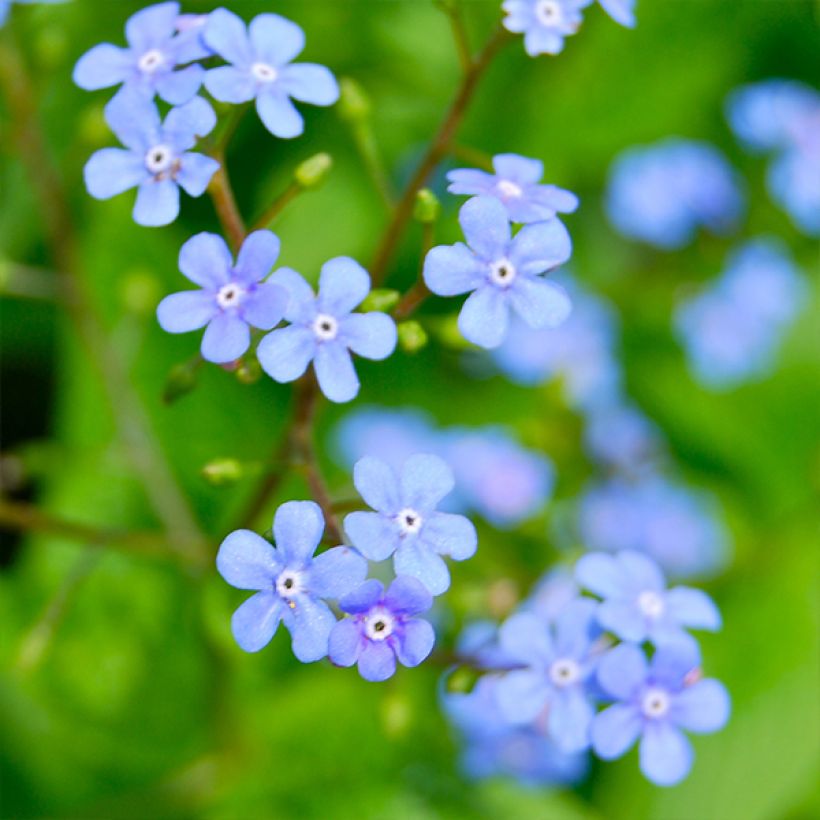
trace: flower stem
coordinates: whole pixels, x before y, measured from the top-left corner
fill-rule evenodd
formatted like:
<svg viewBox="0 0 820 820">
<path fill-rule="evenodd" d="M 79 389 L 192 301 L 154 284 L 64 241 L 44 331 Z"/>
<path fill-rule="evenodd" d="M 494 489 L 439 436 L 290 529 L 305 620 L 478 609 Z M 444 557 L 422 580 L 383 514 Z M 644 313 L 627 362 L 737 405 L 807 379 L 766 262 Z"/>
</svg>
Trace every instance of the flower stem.
<svg viewBox="0 0 820 820">
<path fill-rule="evenodd" d="M 252 230 L 257 230 L 268 228 L 280 214 L 305 188 L 294 180 L 271 204 L 260 216 L 254 224 Z"/>
<path fill-rule="evenodd" d="M 422 245 L 418 275 L 415 283 L 402 297 L 391 313 L 398 320 L 408 319 L 423 302 L 428 298 L 431 293 L 423 279 L 423 270 L 426 257 L 433 245 L 435 232 L 435 223 L 429 222 L 422 225 Z"/>
<path fill-rule="evenodd" d="M 451 26 L 461 67 L 465 74 L 470 70 L 472 63 L 472 53 L 465 24 L 462 5 L 460 0 L 437 0 L 436 4 L 447 16 Z"/>
<path fill-rule="evenodd" d="M 225 163 L 224 151 L 216 151 L 211 155 L 221 164 L 211 180 L 208 189 L 224 233 L 234 253 L 236 253 L 241 246 L 246 234 L 245 224 L 237 205 Z"/>
</svg>

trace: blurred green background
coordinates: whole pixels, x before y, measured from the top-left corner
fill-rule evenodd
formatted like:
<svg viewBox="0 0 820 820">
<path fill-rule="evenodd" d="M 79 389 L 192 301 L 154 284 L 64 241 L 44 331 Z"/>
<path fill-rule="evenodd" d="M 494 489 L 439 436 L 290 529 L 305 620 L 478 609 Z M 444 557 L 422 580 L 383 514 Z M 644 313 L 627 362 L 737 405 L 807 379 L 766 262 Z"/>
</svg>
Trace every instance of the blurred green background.
<svg viewBox="0 0 820 820">
<path fill-rule="evenodd" d="M 706 669 L 727 683 L 735 709 L 725 732 L 694 740 L 698 759 L 690 779 L 674 789 L 656 789 L 640 777 L 634 752 L 615 764 L 597 765 L 576 791 L 527 790 L 502 781 L 476 785 L 463 781 L 456 764 L 457 745 L 437 705 L 438 669 L 431 663 L 374 686 L 352 671 L 296 663 L 282 634 L 260 655 L 244 655 L 229 636 L 230 614 L 244 596 L 217 577 L 211 557 L 256 485 L 253 476 L 217 489 L 201 479 L 201 466 L 218 456 L 257 461 L 272 450 L 287 417 L 292 391 L 267 379 L 248 387 L 218 367 L 202 368 L 198 389 L 169 407 L 160 401 L 167 373 L 197 352 L 198 337 L 162 334 L 152 314 L 160 297 L 185 285 L 175 265 L 180 244 L 194 232 L 219 229 L 209 199 L 185 200 L 180 220 L 165 229 L 144 229 L 131 222 L 132 194 L 96 203 L 82 187 L 82 164 L 96 148 L 114 143 L 101 117 L 110 92 L 82 93 L 69 79 L 75 59 L 98 41 L 123 42 L 122 26 L 141 3 L 76 0 L 61 6 L 16 6 L 0 39 L 12 37 L 24 55 L 49 151 L 63 175 L 76 225 L 79 269 L 126 378 L 148 418 L 154 443 L 136 440 L 138 456 L 157 447 L 192 511 L 204 545 L 194 562 L 167 549 L 183 542 L 167 538 L 117 428 L 92 353 L 78 341 L 53 295 L 56 260 L 45 239 L 45 214 L 15 149 L 13 115 L 0 107 L 0 261 L 4 283 L 24 272 L 45 298 L 1 299 L 3 483 L 52 516 L 106 530 L 156 533 L 156 556 L 48 534 L 3 535 L 0 601 L 0 817 L 392 818 L 465 817 L 656 820 L 753 820 L 818 817 L 818 496 L 820 492 L 820 305 L 816 296 L 791 332 L 774 377 L 726 394 L 709 394 L 692 381 L 670 332 L 670 311 L 682 286 L 715 277 L 735 239 L 766 233 L 780 235 L 815 282 L 819 251 L 770 202 L 763 186 L 765 162 L 740 152 L 722 116 L 726 94 L 741 83 L 782 75 L 818 85 L 818 5 L 808 0 L 639 0 L 637 30 L 625 31 L 595 7 L 559 57 L 530 60 L 516 40 L 489 70 L 459 140 L 489 153 L 511 151 L 544 159 L 548 180 L 579 193 L 583 207 L 566 220 L 575 242 L 573 269 L 581 282 L 613 299 L 623 318 L 623 355 L 630 394 L 664 430 L 683 477 L 718 494 L 736 542 L 731 568 L 708 587 L 724 611 L 725 629 L 704 639 Z M 304 57 L 358 80 L 373 99 L 374 130 L 396 184 L 402 183 L 430 138 L 459 78 L 448 20 L 427 0 L 282 0 L 226 4 L 246 18 L 272 10 L 296 20 L 308 34 Z M 314 278 L 326 258 L 346 254 L 367 262 L 387 216 L 336 110 L 305 107 L 306 133 L 290 143 L 273 139 L 252 115 L 244 119 L 229 149 L 228 164 L 242 211 L 252 217 L 286 187 L 295 164 L 318 151 L 330 152 L 336 164 L 325 186 L 296 200 L 274 226 L 284 245 L 280 261 Z M 621 240 L 607 224 L 600 203 L 608 166 L 618 150 L 673 134 L 712 141 L 744 172 L 751 196 L 750 215 L 739 237 L 706 238 L 680 253 L 661 254 Z M 427 408 L 441 424 L 506 422 L 557 461 L 559 499 L 574 495 L 591 472 L 579 445 L 581 424 L 554 389 L 522 390 L 499 378 L 476 382 L 461 373 L 456 353 L 434 343 L 414 356 L 399 352 L 386 363 L 358 363 L 364 389 L 356 402 Z M 544 517 L 511 534 L 482 527 L 479 556 L 454 570 L 438 640 L 446 647 L 464 621 L 491 611 L 493 583 L 510 578 L 523 593 L 557 555 Z M 404 288 L 416 278 L 420 229 L 412 225 L 388 284 Z M 464 3 L 471 35 L 478 44 L 500 17 L 499 1 Z M 449 196 L 438 241 L 456 241 L 456 200 Z M 321 450 L 335 492 L 350 497 L 350 480 Z M 281 487 L 276 502 L 308 495 L 296 474 Z M 319 441 L 349 408 L 324 406 Z M 160 475 L 151 486 L 172 508 Z M 450 310 L 453 304 L 434 299 L 427 312 Z M 209 11 L 212 4 L 190 2 L 185 11 Z M 267 528 L 273 503 L 258 523 Z"/>
</svg>

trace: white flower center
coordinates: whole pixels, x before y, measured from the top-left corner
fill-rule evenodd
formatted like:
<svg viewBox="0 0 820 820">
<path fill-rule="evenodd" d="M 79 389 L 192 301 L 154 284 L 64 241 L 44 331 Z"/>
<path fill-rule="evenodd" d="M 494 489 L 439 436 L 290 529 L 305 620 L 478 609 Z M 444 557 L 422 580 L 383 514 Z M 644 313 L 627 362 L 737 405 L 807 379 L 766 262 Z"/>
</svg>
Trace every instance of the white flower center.
<svg viewBox="0 0 820 820">
<path fill-rule="evenodd" d="M 377 608 L 368 613 L 365 619 L 365 634 L 371 640 L 378 641 L 382 641 L 386 639 L 393 633 L 395 624 L 394 618 L 388 611 L 381 608 Z"/>
<path fill-rule="evenodd" d="M 274 67 L 268 64 L 260 62 L 256 62 L 251 67 L 251 72 L 258 81 L 265 83 L 272 83 L 278 78 L 278 72 Z"/>
<path fill-rule="evenodd" d="M 142 55 L 138 61 L 138 67 L 141 72 L 148 73 L 153 73 L 164 64 L 165 59 L 161 51 L 157 49 L 151 49 Z"/>
<path fill-rule="evenodd" d="M 145 165 L 149 172 L 155 175 L 165 174 L 172 169 L 175 161 L 174 155 L 170 147 L 165 145 L 160 144 L 149 149 L 145 156 Z"/>
<path fill-rule="evenodd" d="M 418 533 L 422 525 L 423 521 L 420 515 L 416 511 L 411 508 L 404 508 L 397 514 L 395 518 L 403 535 Z"/>
<path fill-rule="evenodd" d="M 574 684 L 580 680 L 581 674 L 581 670 L 579 665 L 575 660 L 568 658 L 563 658 L 555 661 L 549 668 L 549 677 L 553 684 L 558 687 L 565 687 Z"/>
<path fill-rule="evenodd" d="M 516 277 L 516 271 L 514 266 L 506 259 L 502 259 L 493 263 L 490 268 L 490 278 L 493 283 L 502 287 L 508 287 Z"/>
<path fill-rule="evenodd" d="M 291 570 L 284 570 L 277 578 L 275 584 L 276 592 L 283 598 L 291 598 L 300 593 L 304 590 L 304 582 L 301 574 Z"/>
<path fill-rule="evenodd" d="M 649 688 L 643 695 L 641 701 L 641 709 L 644 715 L 649 718 L 656 719 L 664 716 L 668 711 L 670 707 L 670 699 L 668 694 L 665 690 L 658 688 Z"/>
<path fill-rule="evenodd" d="M 539 0 L 535 7 L 535 14 L 537 19 L 542 25 L 549 26 L 554 26 L 560 24 L 563 19 L 563 13 L 561 5 L 557 0 Z"/>
<path fill-rule="evenodd" d="M 338 321 L 333 317 L 326 314 L 318 314 L 314 320 L 312 327 L 314 333 L 319 340 L 324 341 L 329 341 L 335 338 L 338 332 Z"/>
<path fill-rule="evenodd" d="M 502 198 L 517 198 L 521 196 L 523 192 L 522 187 L 511 181 L 502 179 L 498 182 L 496 187 Z"/>
<path fill-rule="evenodd" d="M 234 307 L 240 303 L 241 299 L 244 294 L 244 290 L 236 283 L 229 283 L 221 287 L 217 294 L 216 301 L 220 308 L 225 309 Z"/>
<path fill-rule="evenodd" d="M 656 619 L 662 615 L 665 609 L 665 604 L 662 596 L 655 592 L 647 590 L 640 593 L 638 597 L 638 606 L 641 611 L 647 618 Z"/>
</svg>

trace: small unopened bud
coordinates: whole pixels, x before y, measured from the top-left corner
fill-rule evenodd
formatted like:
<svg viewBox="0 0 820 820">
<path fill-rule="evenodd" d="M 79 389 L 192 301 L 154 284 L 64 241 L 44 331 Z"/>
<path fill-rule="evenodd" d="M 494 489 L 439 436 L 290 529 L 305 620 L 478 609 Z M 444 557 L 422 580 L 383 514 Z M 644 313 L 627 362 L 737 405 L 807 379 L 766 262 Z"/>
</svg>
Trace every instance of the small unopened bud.
<svg viewBox="0 0 820 820">
<path fill-rule="evenodd" d="M 340 80 L 340 91 L 339 112 L 343 119 L 352 122 L 359 122 L 368 118 L 371 111 L 371 103 L 366 93 L 360 84 L 351 78 L 345 77 Z"/>
<path fill-rule="evenodd" d="M 456 669 L 452 674 L 447 677 L 445 686 L 447 692 L 463 694 L 469 693 L 474 687 L 478 677 L 476 671 L 467 666 L 463 666 Z"/>
<path fill-rule="evenodd" d="M 163 401 L 167 404 L 171 404 L 191 391 L 196 387 L 198 378 L 198 369 L 202 360 L 197 357 L 191 360 L 175 365 L 171 370 L 167 378 L 163 392 Z"/>
<path fill-rule="evenodd" d="M 389 312 L 399 301 L 401 295 L 398 291 L 390 289 L 374 289 L 367 296 L 360 306 L 360 310 L 364 312 L 380 311 L 385 312 Z"/>
<path fill-rule="evenodd" d="M 423 224 L 429 224 L 433 223 L 438 219 L 441 208 L 439 200 L 433 192 L 427 188 L 422 188 L 417 192 L 416 197 L 413 215 L 415 220 Z"/>
<path fill-rule="evenodd" d="M 236 375 L 237 379 L 240 383 L 248 385 L 256 383 L 262 377 L 262 370 L 258 360 L 254 357 L 249 357 L 242 360 L 236 370 Z"/>
<path fill-rule="evenodd" d="M 400 345 L 405 352 L 412 353 L 417 352 L 427 344 L 428 340 L 428 335 L 422 326 L 415 319 L 410 321 L 402 322 L 398 325 L 398 340 Z"/>
<path fill-rule="evenodd" d="M 297 166 L 294 173 L 295 181 L 303 188 L 311 188 L 319 186 L 326 178 L 332 167 L 333 161 L 331 156 L 324 151 L 310 157 Z"/>
<path fill-rule="evenodd" d="M 244 473 L 242 465 L 238 460 L 231 458 L 224 458 L 220 459 L 216 459 L 206 464 L 201 470 L 201 474 L 206 481 L 213 486 L 224 486 L 234 483 L 243 477 Z"/>
</svg>

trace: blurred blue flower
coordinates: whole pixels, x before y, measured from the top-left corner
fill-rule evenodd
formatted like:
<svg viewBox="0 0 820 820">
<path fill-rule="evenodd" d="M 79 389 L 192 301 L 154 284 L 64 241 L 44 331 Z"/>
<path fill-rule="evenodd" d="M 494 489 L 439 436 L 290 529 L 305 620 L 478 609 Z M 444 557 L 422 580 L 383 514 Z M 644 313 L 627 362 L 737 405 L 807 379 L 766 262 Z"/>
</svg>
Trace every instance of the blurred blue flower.
<svg viewBox="0 0 820 820">
<path fill-rule="evenodd" d="M 125 30 L 128 48 L 121 48 L 105 42 L 95 46 L 81 57 L 74 68 L 73 81 L 84 90 L 94 90 L 122 84 L 123 89 L 138 92 L 150 99 L 156 94 L 173 105 L 184 104 L 198 92 L 206 72 L 199 64 L 179 67 L 203 56 L 195 41 L 190 38 L 177 36 L 177 22 L 179 18 L 179 3 L 167 2 L 148 7 L 137 12 L 127 20 Z"/>
<path fill-rule="evenodd" d="M 623 640 L 639 643 L 649 641 L 658 646 L 693 640 L 685 629 L 719 630 L 721 623 L 720 613 L 710 598 L 702 590 L 686 587 L 676 587 L 667 590 L 663 575 L 656 563 L 645 555 L 627 550 L 613 555 L 597 553 L 582 556 L 576 566 L 576 577 L 581 586 L 604 599 L 597 610 L 596 617 L 601 626 Z"/>
<path fill-rule="evenodd" d="M 527 54 L 533 57 L 543 54 L 557 54 L 562 51 L 565 37 L 576 33 L 582 22 L 581 9 L 590 4 L 591 0 L 504 0 L 501 7 L 507 15 L 503 21 L 504 27 L 512 33 L 524 33 L 524 46 Z"/>
<path fill-rule="evenodd" d="M 631 28 L 635 27 L 636 21 L 634 11 L 636 0 L 597 0 L 601 6 L 610 17 L 620 24 L 626 27 Z"/>
<path fill-rule="evenodd" d="M 587 755 L 562 753 L 537 725 L 523 727 L 511 726 L 501 713 L 497 704 L 496 691 L 500 678 L 496 675 L 485 675 L 478 680 L 471 693 L 445 693 L 442 697 L 443 711 L 462 736 L 464 748 L 461 759 L 462 767 L 468 777 L 475 779 L 485 779 L 499 775 L 511 777 L 523 785 L 532 786 L 575 783 L 583 777 L 587 769 Z"/>
<path fill-rule="evenodd" d="M 234 265 L 229 248 L 220 236 L 203 232 L 189 239 L 180 249 L 179 264 L 181 272 L 202 289 L 171 294 L 163 299 L 157 309 L 158 322 L 169 333 L 185 333 L 207 325 L 200 350 L 205 360 L 217 363 L 230 363 L 243 355 L 250 345 L 250 326 L 270 331 L 282 319 L 289 295 L 281 286 L 261 281 L 270 273 L 279 253 L 280 241 L 272 232 L 263 230 L 251 233 L 244 241 Z"/>
<path fill-rule="evenodd" d="M 469 623 L 461 630 L 456 643 L 456 652 L 460 659 L 470 666 L 477 669 L 498 670 L 513 668 L 520 665 L 506 653 L 501 647 L 498 640 L 498 625 L 494 621 L 482 620 Z"/>
<path fill-rule="evenodd" d="M 476 196 L 461 207 L 459 220 L 467 242 L 433 248 L 425 259 L 423 273 L 425 282 L 432 292 L 446 297 L 471 292 L 459 315 L 459 329 L 466 339 L 482 347 L 494 348 L 500 345 L 507 333 L 510 311 L 515 312 L 532 328 L 560 325 L 571 312 L 570 300 L 564 290 L 540 276 L 570 259 L 571 240 L 564 226 L 556 219 L 524 226 L 513 238 L 505 208 L 498 199 Z"/>
<path fill-rule="evenodd" d="M 332 73 L 324 66 L 309 63 L 291 64 L 292 60 L 303 50 L 305 43 L 304 33 L 298 25 L 276 14 L 259 14 L 247 28 L 240 17 L 221 7 L 210 13 L 204 36 L 205 43 L 231 65 L 209 69 L 205 78 L 205 86 L 215 99 L 229 103 L 243 103 L 255 99 L 257 112 L 266 128 L 279 138 L 294 138 L 304 131 L 303 119 L 290 99 L 322 106 L 332 105 L 339 97 L 338 85 Z"/>
<path fill-rule="evenodd" d="M 105 110 L 106 121 L 125 148 L 103 148 L 92 155 L 84 169 L 85 184 L 92 197 L 105 200 L 137 186 L 138 191 L 133 213 L 134 222 L 146 226 L 161 226 L 173 222 L 179 214 L 179 187 L 195 198 L 202 195 L 220 164 L 215 160 L 202 154 L 190 152 L 199 138 L 208 134 L 216 124 L 216 117 L 210 105 L 202 98 L 196 97 L 185 104 L 171 109 L 162 123 L 155 104 L 141 95 L 123 90 L 111 100 Z"/>
<path fill-rule="evenodd" d="M 664 249 L 674 249 L 682 247 L 692 240 L 699 226 L 720 234 L 732 231 L 737 225 L 745 206 L 745 198 L 739 177 L 719 151 L 707 143 L 668 137 L 654 145 L 629 148 L 618 157 L 611 168 L 606 200 L 608 216 L 614 227 L 624 235 Z"/>
<path fill-rule="evenodd" d="M 440 595 L 450 587 L 449 570 L 440 556 L 445 555 L 459 561 L 469 559 L 477 549 L 477 533 L 472 523 L 465 516 L 437 511 L 438 504 L 454 487 L 453 472 L 442 459 L 433 454 L 417 454 L 410 457 L 398 472 L 375 457 L 364 457 L 354 467 L 354 485 L 363 498 L 376 512 L 357 511 L 346 516 L 344 526 L 351 543 L 370 561 L 382 561 L 393 555 L 396 575 L 415 577 L 434 595 Z"/>
<path fill-rule="evenodd" d="M 328 653 L 328 639 L 336 620 L 325 599 L 338 599 L 357 587 L 367 575 L 367 561 L 350 547 L 335 547 L 313 557 L 324 531 L 324 521 L 319 506 L 312 501 L 291 501 L 281 505 L 275 514 L 273 528 L 275 547 L 254 532 L 243 530 L 234 531 L 222 542 L 217 557 L 217 567 L 224 580 L 238 589 L 259 591 L 238 608 L 232 618 L 233 634 L 240 647 L 247 652 L 256 652 L 269 644 L 281 620 L 291 634 L 293 652 L 301 662 L 317 661 Z"/>
<path fill-rule="evenodd" d="M 577 752 L 589 747 L 589 727 L 594 714 L 593 704 L 586 684 L 594 672 L 598 653 L 594 647 L 596 603 L 589 599 L 578 598 L 568 604 L 551 626 L 533 613 L 524 612 L 512 615 L 499 629 L 499 644 L 502 651 L 524 668 L 507 671 L 496 687 L 496 697 L 502 715 L 513 725 L 529 725 L 542 714 L 546 713 L 546 734 L 562 752 Z"/>
<path fill-rule="evenodd" d="M 330 260 L 321 267 L 318 297 L 303 277 L 292 269 L 282 268 L 272 276 L 270 281 L 285 288 L 291 296 L 285 315 L 291 326 L 275 330 L 262 339 L 257 350 L 257 356 L 264 370 L 278 382 L 290 382 L 301 376 L 312 360 L 321 391 L 333 402 L 351 401 L 359 391 L 359 383 L 349 351 L 369 359 L 380 360 L 387 358 L 395 349 L 397 338 L 396 324 L 388 315 L 379 312 L 351 313 L 364 300 L 370 289 L 370 276 L 357 262 L 347 257 L 338 257 Z"/>
<path fill-rule="evenodd" d="M 579 597 L 580 590 L 572 572 L 567 568 L 559 566 L 549 571 L 540 578 L 528 596 L 519 607 L 521 611 L 532 612 L 548 624 L 554 624 L 559 616 L 573 600 Z"/>
<path fill-rule="evenodd" d="M 394 674 L 397 661 L 407 667 L 415 667 L 425 660 L 432 650 L 435 640 L 434 630 L 429 622 L 412 616 L 425 612 L 432 606 L 432 594 L 415 578 L 398 576 L 386 591 L 379 581 L 370 579 L 338 601 L 340 608 L 353 616 L 337 622 L 329 637 L 329 658 L 337 666 L 351 666 L 357 663 L 360 675 L 368 681 L 384 681 Z"/>
<path fill-rule="evenodd" d="M 689 364 L 699 381 L 713 389 L 727 389 L 752 379 L 767 376 L 773 368 L 783 336 L 801 307 L 807 292 L 806 284 L 784 246 L 772 240 L 760 239 L 745 243 L 729 258 L 724 275 L 700 293 L 684 302 L 677 309 L 674 321 L 678 337 L 685 349 Z"/>
<path fill-rule="evenodd" d="M 605 654 L 598 667 L 598 681 L 603 690 L 618 702 L 599 713 L 593 721 L 591 733 L 594 752 L 606 761 L 620 757 L 640 738 L 640 768 L 644 775 L 656 785 L 671 786 L 683 780 L 691 769 L 693 754 L 691 745 L 681 730 L 698 733 L 710 733 L 721 729 L 728 720 L 730 709 L 729 697 L 723 685 L 715 679 L 701 679 L 698 656 L 689 645 L 659 648 L 648 665 L 642 650 L 631 644 L 621 644 Z"/>
<path fill-rule="evenodd" d="M 451 503 L 454 508 L 475 511 L 495 526 L 501 528 L 514 526 L 542 510 L 551 498 L 554 482 L 554 467 L 545 455 L 524 448 L 507 432 L 500 428 L 488 427 L 483 429 L 453 428 L 446 432 L 443 441 L 444 458 L 454 471 L 456 486 Z"/>
<path fill-rule="evenodd" d="M 581 540 L 586 549 L 614 552 L 631 549 L 652 557 L 670 577 L 681 578 L 712 574 L 726 562 L 729 539 L 714 497 L 650 473 L 632 482 L 617 478 L 590 485 L 581 496 L 578 514 Z"/>
<path fill-rule="evenodd" d="M 606 466 L 633 473 L 653 466 L 662 448 L 661 436 L 657 426 L 636 407 L 623 400 L 615 400 L 601 403 L 593 403 L 587 413 L 584 431 L 584 441 L 587 452 L 594 460 Z"/>
<path fill-rule="evenodd" d="M 511 223 L 529 223 L 547 220 L 555 217 L 557 212 L 574 212 L 578 206 L 578 198 L 570 192 L 553 185 L 539 184 L 543 174 L 543 165 L 541 161 L 512 154 L 498 154 L 493 159 L 494 174 L 475 169 L 459 169 L 448 172 L 447 177 L 449 184 L 448 191 L 454 194 L 495 197 L 504 205 Z"/>
</svg>

